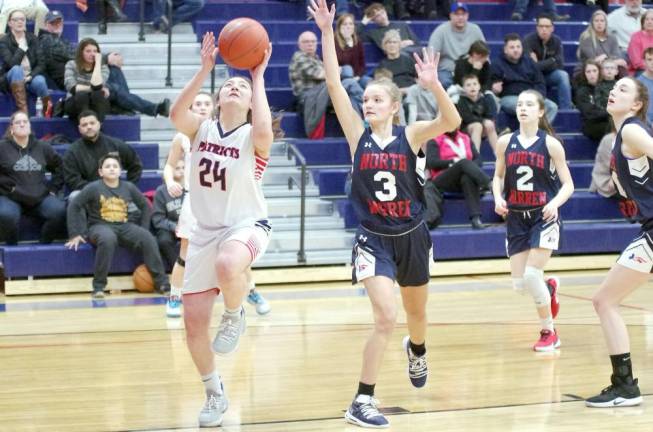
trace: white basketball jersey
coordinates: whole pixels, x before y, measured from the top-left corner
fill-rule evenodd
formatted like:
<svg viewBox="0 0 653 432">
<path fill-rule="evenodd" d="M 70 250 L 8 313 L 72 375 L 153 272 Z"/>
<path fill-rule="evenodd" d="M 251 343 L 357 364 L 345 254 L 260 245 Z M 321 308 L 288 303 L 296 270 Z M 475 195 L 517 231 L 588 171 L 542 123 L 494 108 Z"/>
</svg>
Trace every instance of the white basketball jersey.
<svg viewBox="0 0 653 432">
<path fill-rule="evenodd" d="M 206 227 L 216 227 L 230 226 L 248 219 L 267 219 L 267 209 L 262 190 L 262 176 L 268 161 L 255 155 L 255 150 L 251 137 L 251 125 L 247 123 L 227 133 L 223 132 L 217 120 L 208 119 L 202 123 L 191 146 L 191 166 L 189 182 L 192 212 L 200 224 Z"/>
</svg>

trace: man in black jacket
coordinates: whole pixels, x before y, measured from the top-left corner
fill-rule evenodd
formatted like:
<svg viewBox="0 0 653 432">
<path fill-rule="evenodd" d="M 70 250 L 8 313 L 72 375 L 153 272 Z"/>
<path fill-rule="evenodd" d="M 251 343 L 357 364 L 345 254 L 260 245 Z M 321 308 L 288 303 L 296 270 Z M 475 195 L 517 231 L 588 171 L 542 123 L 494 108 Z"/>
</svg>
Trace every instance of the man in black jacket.
<svg viewBox="0 0 653 432">
<path fill-rule="evenodd" d="M 180 214 L 185 193 L 177 197 L 172 197 L 168 191 L 165 183 L 157 187 L 154 198 L 151 221 L 155 232 L 160 252 L 166 269 L 171 269 L 179 255 L 179 239 L 176 234 L 176 229 Z M 173 176 L 174 181 L 180 184 L 184 184 L 184 160 L 179 160 L 175 168 Z"/>
<path fill-rule="evenodd" d="M 54 9 L 45 16 L 45 29 L 40 32 L 38 37 L 39 43 L 43 52 L 43 59 L 45 70 L 45 77 L 49 88 L 63 90 L 65 90 L 64 81 L 65 64 L 70 60 L 74 60 L 75 56 L 75 48 L 71 42 L 67 40 L 62 36 L 64 20 L 62 13 Z"/>
<path fill-rule="evenodd" d="M 140 180 L 142 169 L 142 164 L 136 152 L 122 140 L 108 136 L 100 131 L 101 125 L 95 112 L 87 110 L 79 114 L 79 130 L 81 137 L 70 145 L 63 158 L 64 178 L 66 184 L 71 191 L 70 199 L 73 199 L 86 184 L 99 179 L 97 167 L 98 161 L 109 152 L 118 152 L 122 165 L 127 171 L 127 180 L 135 184 Z"/>
<path fill-rule="evenodd" d="M 43 75 L 44 71 L 43 54 L 36 36 L 26 31 L 26 15 L 20 10 L 14 10 L 9 16 L 9 24 L 10 32 L 0 37 L 0 90 L 7 91 L 9 88 L 13 96 L 17 110 L 27 112 L 27 90 L 37 96 L 42 98 L 43 106 L 47 107 L 50 101 L 49 92 L 46 81 Z"/>
<path fill-rule="evenodd" d="M 559 109 L 571 109 L 571 87 L 568 73 L 564 69 L 564 64 L 563 47 L 560 38 L 555 35 L 552 16 L 542 12 L 538 17 L 536 23 L 536 32 L 527 35 L 524 39 L 524 52 L 529 55 L 543 75 L 546 83 L 547 90 L 547 94 L 558 96 L 554 98 L 558 105 Z"/>
</svg>

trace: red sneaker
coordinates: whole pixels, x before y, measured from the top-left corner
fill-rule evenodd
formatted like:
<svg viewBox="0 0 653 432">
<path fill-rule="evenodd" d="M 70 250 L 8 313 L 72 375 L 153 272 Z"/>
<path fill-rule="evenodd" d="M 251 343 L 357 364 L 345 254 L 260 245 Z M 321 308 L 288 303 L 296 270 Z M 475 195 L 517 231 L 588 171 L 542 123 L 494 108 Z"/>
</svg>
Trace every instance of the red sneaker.
<svg viewBox="0 0 653 432">
<path fill-rule="evenodd" d="M 551 352 L 560 347 L 561 343 L 557 335 L 557 331 L 551 331 L 546 329 L 542 329 L 540 333 L 540 338 L 537 343 L 533 347 L 534 351 L 541 352 Z"/>
<path fill-rule="evenodd" d="M 560 307 L 559 299 L 558 294 L 558 290 L 560 286 L 560 281 L 558 277 L 553 276 L 546 279 L 545 281 L 550 293 L 551 301 L 551 308 L 552 318 L 554 319 L 557 317 Z"/>
</svg>

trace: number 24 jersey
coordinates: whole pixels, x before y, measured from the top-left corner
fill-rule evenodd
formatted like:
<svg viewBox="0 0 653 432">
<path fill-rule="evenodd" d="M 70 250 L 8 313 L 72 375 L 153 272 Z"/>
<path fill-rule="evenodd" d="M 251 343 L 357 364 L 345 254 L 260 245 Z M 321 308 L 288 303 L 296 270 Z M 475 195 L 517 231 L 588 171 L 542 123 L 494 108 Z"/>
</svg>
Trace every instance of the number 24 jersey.
<svg viewBox="0 0 653 432">
<path fill-rule="evenodd" d="M 192 211 L 199 224 L 205 227 L 214 228 L 234 225 L 247 219 L 259 220 L 267 218 L 267 208 L 262 190 L 262 176 L 267 164 L 267 160 L 256 155 L 251 136 L 252 125 L 246 123 L 228 132 L 223 132 L 218 121 L 209 119 L 202 123 L 191 146 L 190 194 Z"/>
</svg>

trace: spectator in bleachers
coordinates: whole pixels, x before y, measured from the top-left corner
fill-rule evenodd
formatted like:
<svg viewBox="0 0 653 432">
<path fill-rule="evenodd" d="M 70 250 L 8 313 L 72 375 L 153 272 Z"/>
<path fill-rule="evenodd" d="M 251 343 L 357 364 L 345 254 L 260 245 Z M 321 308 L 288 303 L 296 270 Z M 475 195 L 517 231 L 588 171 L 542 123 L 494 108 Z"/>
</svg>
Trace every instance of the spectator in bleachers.
<svg viewBox="0 0 653 432">
<path fill-rule="evenodd" d="M 74 198 L 79 191 L 89 183 L 99 179 L 97 161 L 103 156 L 109 153 L 117 153 L 122 161 L 122 165 L 127 171 L 127 180 L 135 184 L 139 181 L 142 173 L 142 164 L 140 158 L 133 148 L 121 140 L 107 135 L 101 132 L 101 124 L 95 112 L 88 110 L 80 113 L 78 129 L 81 137 L 72 143 L 64 155 L 63 160 L 63 168 L 65 183 L 71 192 L 70 199 Z"/>
<path fill-rule="evenodd" d="M 485 174 L 481 167 L 481 161 L 479 153 L 471 143 L 470 137 L 458 129 L 454 131 L 441 135 L 427 142 L 426 157 L 426 167 L 430 170 L 431 176 L 430 180 L 439 191 L 458 193 L 462 192 L 469 212 L 470 223 L 474 229 L 481 229 L 485 228 L 481 220 L 480 198 L 482 191 L 487 191 L 491 186 L 491 178 Z"/>
<path fill-rule="evenodd" d="M 455 67 L 455 63 L 459 58 L 468 53 L 471 45 L 477 40 L 486 41 L 482 31 L 478 25 L 473 23 L 468 22 L 469 14 L 467 5 L 461 2 L 456 2 L 451 5 L 451 10 L 449 16 L 449 21 L 441 24 L 433 31 L 429 39 L 428 46 L 440 54 L 438 66 L 438 79 L 446 90 L 453 82 L 453 76 Z"/>
<path fill-rule="evenodd" d="M 336 10 L 336 17 L 339 17 L 345 14 L 349 13 L 349 0 L 328 0 L 329 8 L 331 4 L 335 4 Z M 306 11 L 311 4 L 311 0 L 305 0 Z M 313 20 L 312 16 L 307 12 L 307 20 Z M 404 0 L 399 0 L 402 1 Z"/>
<path fill-rule="evenodd" d="M 157 187 L 154 197 L 152 216 L 152 223 L 161 255 L 166 269 L 171 269 L 179 256 L 179 239 L 176 234 L 177 223 L 181 212 L 185 191 L 180 195 L 176 197 L 171 196 L 165 183 Z M 176 183 L 180 185 L 184 184 L 184 159 L 179 159 L 173 173 L 173 178 Z"/>
<path fill-rule="evenodd" d="M 65 66 L 67 62 L 75 59 L 75 48 L 73 44 L 62 36 L 64 19 L 61 11 L 53 10 L 46 15 L 45 22 L 45 29 L 40 32 L 38 39 L 44 56 L 45 76 L 49 88 L 61 90 L 65 89 L 64 79 L 65 73 Z"/>
<path fill-rule="evenodd" d="M 555 100 L 560 109 L 568 109 L 572 108 L 571 94 L 571 86 L 568 73 L 564 69 L 564 56 L 561 38 L 554 34 L 554 28 L 553 19 L 548 14 L 541 14 L 537 17 L 536 24 L 536 32 L 530 34 L 525 37 L 523 43 L 525 52 L 529 55 L 543 75 L 546 85 L 548 95 L 556 95 Z"/>
<path fill-rule="evenodd" d="M 385 7 L 379 3 L 372 3 L 365 9 L 363 18 L 357 30 L 363 42 L 373 42 L 378 48 L 383 49 L 383 40 L 385 33 L 389 30 L 397 30 L 401 38 L 401 48 L 404 53 L 420 52 L 420 42 L 418 38 L 407 23 L 403 22 L 390 22 Z M 401 17 L 398 19 L 405 19 Z"/>
<path fill-rule="evenodd" d="M 388 30 L 385 34 L 382 44 L 386 57 L 380 61 L 379 66 L 392 72 L 392 80 L 399 88 L 404 96 L 409 88 L 416 83 L 417 75 L 415 67 L 415 61 L 411 55 L 401 53 L 400 47 L 401 39 L 399 32 L 396 30 Z"/>
<path fill-rule="evenodd" d="M 149 230 L 150 220 L 150 210 L 146 199 L 134 184 L 120 180 L 121 168 L 119 157 L 114 153 L 109 153 L 99 160 L 98 176 L 102 179 L 89 183 L 69 205 L 67 213 L 69 240 L 65 246 L 76 251 L 81 243 L 89 242 L 96 247 L 93 282 L 93 298 L 103 298 L 110 266 L 116 249 L 118 245 L 142 254 L 146 266 L 151 274 L 155 284 L 155 289 L 160 293 L 168 293 L 170 289 L 168 277 L 165 271 L 155 238 Z"/>
<path fill-rule="evenodd" d="M 21 214 L 27 214 L 43 221 L 40 237 L 41 243 L 49 243 L 56 239 L 65 237 L 65 202 L 56 196 L 63 186 L 63 174 L 61 158 L 50 145 L 39 140 L 32 134 L 29 117 L 23 111 L 17 111 L 9 118 L 9 125 L 0 144 L 0 237 L 9 245 L 17 244 L 19 237 L 18 228 Z M 46 172 L 52 173 L 50 180 L 46 180 Z"/>
<path fill-rule="evenodd" d="M 642 0 L 624 0 L 624 5 L 608 14 L 608 31 L 616 36 L 621 51 L 625 54 L 627 50 L 630 39 L 633 34 L 641 29 L 641 18 L 646 10 L 642 6 Z"/>
<path fill-rule="evenodd" d="M 631 36 L 627 51 L 629 60 L 629 73 L 632 75 L 638 75 L 645 69 L 644 58 L 643 54 L 645 49 L 653 46 L 653 9 L 647 9 L 641 19 L 641 30 L 634 33 Z"/>
<path fill-rule="evenodd" d="M 169 27 L 173 26 L 180 23 L 189 21 L 202 10 L 205 4 L 205 0 L 172 0 L 173 9 L 172 16 L 172 23 L 169 22 L 167 12 L 167 0 L 153 0 L 152 24 L 155 29 L 162 32 L 167 32 Z"/>
<path fill-rule="evenodd" d="M 34 32 L 37 36 L 41 30 L 45 28 L 45 24 L 44 19 L 49 10 L 43 0 L 4 0 L 0 2 L 0 35 L 4 34 L 7 26 L 8 21 L 12 12 L 16 10 L 22 11 L 25 15 L 26 19 L 35 21 Z"/>
<path fill-rule="evenodd" d="M 496 95 L 501 97 L 500 104 L 502 109 L 509 114 L 514 116 L 518 97 L 521 92 L 528 89 L 533 89 L 546 96 L 546 88 L 543 75 L 530 56 L 524 55 L 520 36 L 515 33 L 509 33 L 504 38 L 503 55 L 492 62 L 492 90 Z M 546 97 L 545 102 L 546 115 L 549 122 L 553 123 L 558 110 L 557 105 Z"/>
<path fill-rule="evenodd" d="M 638 80 L 642 82 L 646 87 L 649 93 L 649 95 L 653 95 L 653 47 L 648 47 L 644 52 L 644 58 L 645 68 L 643 72 L 639 75 Z M 653 125 L 653 103 L 649 103 L 646 115 L 648 125 L 651 126 Z"/>
<path fill-rule="evenodd" d="M 121 4 L 119 0 L 96 0 L 98 23 L 98 34 L 102 35 L 107 33 L 107 21 L 126 22 L 129 18 L 123 12 L 121 8 Z"/>
<path fill-rule="evenodd" d="M 589 59 L 594 60 L 599 66 L 606 58 L 613 58 L 618 59 L 618 67 L 627 69 L 627 63 L 625 59 L 621 58 L 623 54 L 620 48 L 616 36 L 607 29 L 608 18 L 605 11 L 598 9 L 592 15 L 587 28 L 580 36 L 579 45 L 577 52 L 577 57 L 581 63 L 577 68 L 577 72 L 580 74 L 582 63 Z"/>
<path fill-rule="evenodd" d="M 602 62 L 600 66 L 601 72 L 601 79 L 598 85 L 603 88 L 608 94 L 614 86 L 618 77 L 619 71 L 615 59 L 609 58 Z"/>
<path fill-rule="evenodd" d="M 491 118 L 496 118 L 498 108 L 496 98 L 492 91 L 492 85 L 491 66 L 489 61 L 490 49 L 486 42 L 479 40 L 470 45 L 468 54 L 461 57 L 455 62 L 454 77 L 454 85 L 447 90 L 455 103 L 463 91 L 462 86 L 463 77 L 469 75 L 473 75 L 477 76 L 481 87 L 482 96 L 487 100 L 487 106 L 491 108 L 491 112 L 487 113 L 493 117 Z"/>
<path fill-rule="evenodd" d="M 388 16 L 393 19 L 402 20 L 407 20 L 411 18 L 408 6 L 409 1 L 405 0 L 383 0 L 380 2 L 372 0 L 364 0 L 358 4 L 368 4 L 364 11 L 364 15 L 368 8 L 373 5 L 381 5 L 385 10 Z"/>
<path fill-rule="evenodd" d="M 498 138 L 495 125 L 494 116 L 494 101 L 484 97 L 481 91 L 480 83 L 476 75 L 471 74 L 463 77 L 463 93 L 460 97 L 456 105 L 462 119 L 461 130 L 465 131 L 471 138 L 472 142 L 479 153 L 483 136 L 486 136 L 493 152 L 496 152 L 496 145 Z"/>
<path fill-rule="evenodd" d="M 418 82 L 407 89 L 405 100 L 405 104 L 407 108 L 408 115 L 405 124 L 411 124 L 416 121 L 429 121 L 437 117 L 438 111 L 437 102 L 432 92 L 429 90 L 421 86 Z"/>
<path fill-rule="evenodd" d="M 300 34 L 298 41 L 299 50 L 294 53 L 289 64 L 289 77 L 293 93 L 296 99 L 298 111 L 302 113 L 304 125 L 307 136 L 317 138 L 324 133 L 320 129 L 323 122 L 326 109 L 330 102 L 326 87 L 324 65 L 317 55 L 317 37 L 313 32 L 307 31 Z M 353 78 L 340 78 L 347 91 L 353 104 L 360 112 L 362 105 L 363 90 L 358 82 Z"/>
<path fill-rule="evenodd" d="M 124 63 L 122 55 L 117 52 L 110 52 L 102 62 L 106 62 L 109 69 L 109 76 L 106 82 L 106 86 L 109 92 L 109 101 L 112 109 L 117 109 L 120 113 L 125 112 L 129 113 L 134 112 L 142 113 L 154 117 L 160 115 L 166 117 L 169 115 L 170 101 L 167 97 L 158 103 L 154 103 L 130 92 L 129 86 L 122 70 Z"/>
<path fill-rule="evenodd" d="M 575 103 L 581 114 L 583 134 L 594 141 L 598 142 L 603 136 L 609 132 L 609 127 L 610 117 L 606 109 L 609 95 L 609 88 L 606 92 L 606 88 L 599 85 L 600 79 L 600 73 L 599 66 L 595 60 L 587 60 L 582 67 L 583 72 L 576 88 Z"/>
<path fill-rule="evenodd" d="M 45 69 L 43 59 L 43 53 L 36 36 L 26 30 L 26 15 L 20 10 L 15 10 L 9 14 L 9 24 L 10 32 L 0 37 L 0 59 L 2 64 L 1 69 L 3 74 L 0 78 L 0 86 L 4 91 L 8 88 L 12 93 L 17 110 L 27 112 L 27 91 L 42 98 L 43 106 L 47 107 L 50 103 L 49 91 L 43 74 Z"/>
<path fill-rule="evenodd" d="M 444 19 L 450 18 L 449 17 L 451 7 L 450 0 L 423 0 L 423 17 L 429 20 Z"/>
<path fill-rule="evenodd" d="M 612 176 L 610 165 L 612 154 L 612 149 L 615 137 L 614 131 L 605 135 L 600 141 L 595 158 L 591 176 L 591 183 L 589 187 L 589 192 L 595 192 L 606 198 L 610 198 L 614 197 L 618 199 L 617 191 Z"/>
<path fill-rule="evenodd" d="M 106 85 L 110 72 L 108 66 L 102 62 L 102 57 L 98 43 L 93 38 L 85 38 L 80 41 L 75 54 L 75 59 L 68 62 L 65 67 L 64 83 L 68 94 L 64 104 L 64 111 L 73 122 L 77 122 L 79 113 L 89 109 L 95 111 L 101 123 L 110 109 L 109 97 L 110 92 Z"/>
<path fill-rule="evenodd" d="M 556 5 L 554 0 L 542 0 L 544 12 L 548 13 L 555 21 L 566 21 L 571 17 L 567 14 L 558 14 L 557 11 Z M 512 15 L 511 16 L 511 20 L 515 21 L 519 21 L 523 20 L 529 6 L 530 0 L 515 0 L 515 3 Z"/>
<path fill-rule="evenodd" d="M 366 68 L 363 43 L 356 33 L 355 28 L 354 15 L 347 13 L 340 15 L 336 22 L 334 34 L 336 42 L 336 52 L 339 64 L 341 68 L 341 77 L 355 78 L 364 89 L 369 79 L 366 75 Z"/>
</svg>

